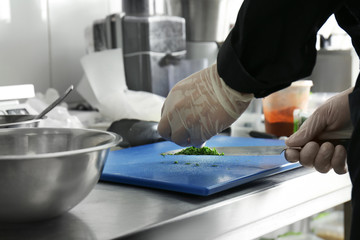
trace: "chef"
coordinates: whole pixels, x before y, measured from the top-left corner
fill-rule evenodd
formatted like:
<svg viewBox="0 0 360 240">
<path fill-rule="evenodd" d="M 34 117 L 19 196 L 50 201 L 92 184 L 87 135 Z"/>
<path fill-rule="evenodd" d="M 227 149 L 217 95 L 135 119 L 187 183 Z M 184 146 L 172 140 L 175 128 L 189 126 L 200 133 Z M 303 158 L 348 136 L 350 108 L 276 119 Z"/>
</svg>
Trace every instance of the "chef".
<svg viewBox="0 0 360 240">
<path fill-rule="evenodd" d="M 159 133 L 165 138 L 183 146 L 202 146 L 204 142 L 231 125 L 246 109 L 253 98 L 262 98 L 276 91 L 288 87 L 292 82 L 310 76 L 316 60 L 316 37 L 317 31 L 333 13 L 339 25 L 351 36 L 353 45 L 359 56 L 360 46 L 360 0 L 273 0 L 244 0 L 238 15 L 236 23 L 220 49 L 218 54 L 217 63 L 188 77 L 176 84 L 170 92 L 163 106 L 161 119 L 158 126 Z M 324 173 L 332 169 L 339 174 L 346 173 L 348 168 L 353 186 L 352 195 L 352 221 L 351 239 L 355 240 L 360 239 L 360 107 L 360 82 L 359 77 L 355 87 L 347 90 L 328 100 L 323 106 L 319 107 L 297 132 L 288 138 L 286 142 L 287 146 L 302 146 L 302 150 L 287 150 L 285 154 L 288 161 L 293 162 L 299 161 L 304 166 L 313 167 L 318 171 Z M 329 142 L 320 144 L 311 140 L 321 133 L 341 129 L 352 124 L 354 129 L 351 141 L 347 149 L 340 145 L 336 146 Z"/>
</svg>

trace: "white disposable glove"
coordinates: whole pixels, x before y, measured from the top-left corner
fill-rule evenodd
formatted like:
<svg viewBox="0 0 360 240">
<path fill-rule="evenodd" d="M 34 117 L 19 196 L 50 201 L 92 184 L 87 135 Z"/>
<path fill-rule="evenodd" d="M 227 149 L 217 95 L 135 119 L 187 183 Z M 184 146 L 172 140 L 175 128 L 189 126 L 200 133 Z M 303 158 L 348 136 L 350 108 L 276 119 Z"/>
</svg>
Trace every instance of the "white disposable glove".
<svg viewBox="0 0 360 240">
<path fill-rule="evenodd" d="M 331 142 L 325 142 L 321 144 L 314 141 L 318 136 L 326 133 L 351 127 L 350 110 L 349 106 L 348 95 L 352 92 L 352 88 L 338 94 L 327 101 L 314 112 L 304 123 L 297 132 L 290 136 L 285 142 L 288 147 L 302 147 L 301 151 L 291 149 L 287 149 L 285 153 L 286 159 L 290 162 L 300 162 L 303 166 L 310 167 L 314 167 L 318 172 L 325 173 L 333 168 L 336 173 L 343 174 L 347 172 L 346 157 L 346 149 L 341 145 L 334 146 Z"/>
<path fill-rule="evenodd" d="M 254 95 L 252 94 L 243 94 L 236 91 L 227 86 L 223 80 L 219 77 L 216 64 L 213 65 L 190 76 L 179 82 L 173 87 L 165 101 L 162 110 L 162 115 L 158 127 L 159 134 L 166 139 L 172 141 L 181 146 L 200 146 L 210 138 L 228 127 L 245 111 Z"/>
</svg>

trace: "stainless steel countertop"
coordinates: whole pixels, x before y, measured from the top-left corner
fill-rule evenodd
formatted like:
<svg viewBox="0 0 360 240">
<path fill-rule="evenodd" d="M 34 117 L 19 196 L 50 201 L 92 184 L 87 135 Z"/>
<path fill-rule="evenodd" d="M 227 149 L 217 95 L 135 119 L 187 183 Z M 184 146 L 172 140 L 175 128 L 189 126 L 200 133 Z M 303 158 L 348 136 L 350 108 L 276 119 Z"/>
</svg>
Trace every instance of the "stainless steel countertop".
<svg viewBox="0 0 360 240">
<path fill-rule="evenodd" d="M 321 174 L 310 169 L 300 168 L 259 180 L 207 197 L 203 197 L 120 184 L 115 184 L 102 182 L 98 183 L 91 193 L 78 205 L 67 213 L 55 219 L 29 224 L 0 225 L 0 239 L 50 239 L 54 240 L 73 239 L 152 239 L 161 240 L 194 239 L 198 240 L 213 239 L 221 240 L 228 239 L 253 239 L 284 226 L 350 200 L 351 185 L 348 174 L 344 175 L 337 175 L 333 172 L 326 174 Z"/>
</svg>

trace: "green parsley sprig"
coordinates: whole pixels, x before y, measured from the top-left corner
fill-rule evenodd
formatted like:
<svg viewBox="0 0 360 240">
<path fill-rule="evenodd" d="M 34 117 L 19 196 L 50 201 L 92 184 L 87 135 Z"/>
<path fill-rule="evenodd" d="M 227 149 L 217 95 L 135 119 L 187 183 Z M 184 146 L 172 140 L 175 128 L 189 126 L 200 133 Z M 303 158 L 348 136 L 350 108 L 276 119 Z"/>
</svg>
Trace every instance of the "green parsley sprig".
<svg viewBox="0 0 360 240">
<path fill-rule="evenodd" d="M 173 154 L 174 155 L 215 155 L 222 156 L 225 154 L 223 153 L 219 153 L 215 148 L 211 148 L 207 147 L 198 148 L 191 146 L 192 147 L 188 147 L 178 152 Z"/>
</svg>

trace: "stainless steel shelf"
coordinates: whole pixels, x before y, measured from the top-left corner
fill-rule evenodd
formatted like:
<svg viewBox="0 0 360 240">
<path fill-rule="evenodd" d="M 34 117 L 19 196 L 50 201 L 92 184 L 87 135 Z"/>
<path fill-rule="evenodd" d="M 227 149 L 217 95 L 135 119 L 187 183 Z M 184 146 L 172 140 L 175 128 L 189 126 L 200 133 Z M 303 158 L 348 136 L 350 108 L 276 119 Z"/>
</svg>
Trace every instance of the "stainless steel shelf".
<svg viewBox="0 0 360 240">
<path fill-rule="evenodd" d="M 350 200 L 351 184 L 348 174 L 344 175 L 338 175 L 333 172 L 326 174 L 321 174 L 309 169 L 301 168 L 252 182 L 212 196 L 203 197 L 126 185 L 100 182 L 85 200 L 66 214 L 58 218 L 38 223 L 10 225 L 0 225 L 0 239 L 22 239 L 32 237 L 36 239 L 154 239 L 158 240 L 195 239 L 215 239 L 219 240 L 232 239 L 252 239 L 312 215 Z"/>
</svg>

